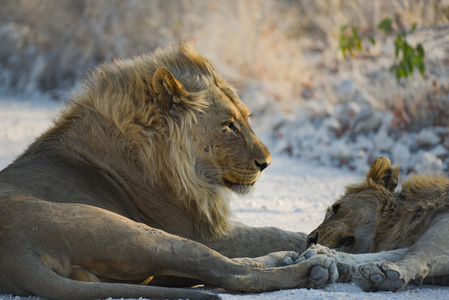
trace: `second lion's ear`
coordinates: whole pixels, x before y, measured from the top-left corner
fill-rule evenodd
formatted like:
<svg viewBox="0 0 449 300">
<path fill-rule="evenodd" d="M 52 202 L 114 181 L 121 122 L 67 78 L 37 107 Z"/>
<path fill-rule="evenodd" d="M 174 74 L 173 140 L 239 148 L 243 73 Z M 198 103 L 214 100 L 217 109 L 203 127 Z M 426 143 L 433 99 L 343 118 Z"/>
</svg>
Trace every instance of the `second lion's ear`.
<svg viewBox="0 0 449 300">
<path fill-rule="evenodd" d="M 182 85 L 173 75 L 167 68 L 162 67 L 157 69 L 153 76 L 152 81 L 152 86 L 158 101 L 164 111 L 171 113 L 176 112 L 182 105 L 182 100 L 189 94 L 183 89 Z"/>
<path fill-rule="evenodd" d="M 391 165 L 391 161 L 385 157 L 378 157 L 373 163 L 366 177 L 367 180 L 371 180 L 375 182 L 375 183 L 384 187 L 390 191 L 394 191 L 398 183 L 399 171 L 399 167 L 396 165 Z"/>
</svg>

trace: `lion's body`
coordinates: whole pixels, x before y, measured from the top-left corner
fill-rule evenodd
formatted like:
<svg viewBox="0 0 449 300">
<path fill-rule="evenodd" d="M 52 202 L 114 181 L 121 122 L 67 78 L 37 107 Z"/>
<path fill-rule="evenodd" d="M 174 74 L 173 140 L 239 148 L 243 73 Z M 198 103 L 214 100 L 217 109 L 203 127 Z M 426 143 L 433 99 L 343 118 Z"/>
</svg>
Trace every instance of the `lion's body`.
<svg viewBox="0 0 449 300">
<path fill-rule="evenodd" d="M 397 291 L 410 282 L 420 283 L 424 280 L 428 283 L 449 284 L 449 177 L 438 175 L 416 175 L 403 182 L 401 190 L 394 192 L 398 182 L 399 170 L 397 166 L 392 166 L 387 158 L 379 158 L 374 163 L 363 182 L 347 186 L 345 195 L 330 207 L 322 224 L 309 235 L 310 243 L 317 243 L 334 249 L 352 253 L 374 253 L 404 248 L 408 248 L 402 255 L 386 259 L 396 263 L 386 262 L 365 263 L 358 266 L 355 275 L 355 280 L 363 289 L 371 291 L 380 289 Z"/>
<path fill-rule="evenodd" d="M 327 281 L 329 260 L 323 257 L 286 267 L 277 267 L 280 258 L 304 248 L 305 235 L 273 228 L 253 228 L 230 221 L 229 191 L 245 193 L 252 187 L 271 159 L 269 152 L 252 131 L 248 122 L 248 110 L 229 86 L 216 73 L 208 61 L 185 43 L 128 60 L 102 66 L 89 75 L 81 88 L 74 96 L 53 127 L 36 140 L 20 157 L 0 173 L 0 292 L 60 299 L 84 299 L 114 297 L 187 298 L 202 298 L 198 292 L 124 283 L 162 283 L 173 286 L 197 282 L 203 282 L 236 291 L 265 291 L 285 288 L 322 286 Z M 310 269 L 318 264 L 321 277 L 309 278 Z"/>
<path fill-rule="evenodd" d="M 449 217 L 449 177 L 438 175 L 416 175 L 402 183 L 401 191 L 393 194 L 393 200 L 377 211 L 376 224 L 376 231 L 370 246 L 370 252 L 375 252 L 403 248 L 410 247 L 430 228 L 432 224 L 439 215 L 445 215 Z"/>
</svg>

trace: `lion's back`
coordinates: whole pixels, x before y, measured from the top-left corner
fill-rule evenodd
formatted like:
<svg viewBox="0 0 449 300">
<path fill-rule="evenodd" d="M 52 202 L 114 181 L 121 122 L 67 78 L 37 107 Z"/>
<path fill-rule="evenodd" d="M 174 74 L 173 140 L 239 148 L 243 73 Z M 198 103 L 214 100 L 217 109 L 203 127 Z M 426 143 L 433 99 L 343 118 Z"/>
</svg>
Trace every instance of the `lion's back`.
<svg viewBox="0 0 449 300">
<path fill-rule="evenodd" d="M 128 210 L 125 206 L 120 205 L 121 201 L 116 200 L 118 197 L 123 198 L 125 195 L 119 186 L 100 171 L 86 164 L 67 156 L 50 154 L 51 155 L 40 155 L 20 158 L 4 169 L 0 173 L 0 195 L 17 195 L 36 198 L 44 201 L 60 203 L 75 203 L 86 204 L 106 209 L 123 214 L 129 214 Z"/>
<path fill-rule="evenodd" d="M 373 250 L 380 251 L 408 247 L 414 244 L 430 227 L 437 217 L 441 217 L 449 219 L 449 177 L 438 175 L 416 175 L 411 177 L 402 184 L 402 189 L 396 194 L 397 202 L 392 202 L 382 207 L 382 211 L 377 214 L 379 218 L 373 240 L 374 244 Z"/>
</svg>

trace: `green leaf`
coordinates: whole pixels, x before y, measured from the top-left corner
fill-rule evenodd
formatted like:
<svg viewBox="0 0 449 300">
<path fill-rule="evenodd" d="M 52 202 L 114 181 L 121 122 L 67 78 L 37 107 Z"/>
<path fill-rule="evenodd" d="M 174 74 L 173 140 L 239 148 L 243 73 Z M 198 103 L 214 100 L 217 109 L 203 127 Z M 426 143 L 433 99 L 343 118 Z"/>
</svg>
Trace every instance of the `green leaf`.
<svg viewBox="0 0 449 300">
<path fill-rule="evenodd" d="M 346 58 L 346 50 L 347 48 L 342 45 L 340 45 L 340 47 L 343 57 Z"/>
<path fill-rule="evenodd" d="M 410 60 L 415 56 L 414 51 L 414 49 L 406 42 L 404 42 L 402 47 L 403 55 L 404 60 Z"/>
<path fill-rule="evenodd" d="M 346 30 L 349 26 L 346 24 L 342 24 L 340 27 L 340 31 L 342 32 Z"/>
<path fill-rule="evenodd" d="M 420 57 L 424 58 L 425 54 L 424 48 L 423 48 L 422 44 L 418 44 L 416 47 L 416 49 Z"/>
<path fill-rule="evenodd" d="M 362 40 L 358 39 L 356 41 L 356 47 L 358 51 L 362 51 L 362 48 L 361 41 Z"/>
<path fill-rule="evenodd" d="M 407 66 L 408 73 L 411 75 L 414 73 L 414 65 L 412 60 L 406 60 L 408 61 L 404 61 Z"/>
<path fill-rule="evenodd" d="M 425 67 L 424 63 L 422 61 L 418 64 L 418 68 L 420 73 L 424 78 Z"/>
<path fill-rule="evenodd" d="M 378 29 L 382 30 L 387 34 L 391 33 L 392 31 L 392 22 L 393 22 L 391 18 L 384 18 L 378 25 Z"/>
<path fill-rule="evenodd" d="M 399 64 L 398 69 L 399 70 L 401 75 L 400 77 L 409 77 L 410 73 L 410 70 L 408 65 L 405 61 L 401 61 Z"/>
<path fill-rule="evenodd" d="M 415 21 L 412 25 L 411 30 L 412 33 L 416 30 L 417 24 Z"/>
<path fill-rule="evenodd" d="M 422 63 L 422 58 L 419 56 L 415 56 L 410 60 L 411 62 L 411 64 L 413 68 L 417 66 Z"/>
<path fill-rule="evenodd" d="M 405 69 L 403 69 L 400 67 L 397 68 L 397 73 L 396 75 L 397 79 L 402 78 L 400 77 L 404 77 L 406 78 L 407 76 L 404 70 Z"/>
</svg>

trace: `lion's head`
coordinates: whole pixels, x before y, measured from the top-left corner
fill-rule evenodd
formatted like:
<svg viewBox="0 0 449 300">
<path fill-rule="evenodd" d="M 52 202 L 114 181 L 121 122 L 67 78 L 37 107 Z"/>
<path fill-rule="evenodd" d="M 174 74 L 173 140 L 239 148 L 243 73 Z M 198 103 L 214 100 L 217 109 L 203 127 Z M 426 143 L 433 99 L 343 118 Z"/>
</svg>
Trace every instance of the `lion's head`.
<svg viewBox="0 0 449 300">
<path fill-rule="evenodd" d="M 178 160 L 177 171 L 186 172 L 193 172 L 194 177 L 215 186 L 226 187 L 237 193 L 246 193 L 252 188 L 262 172 L 271 162 L 271 156 L 268 150 L 251 129 L 248 119 L 250 115 L 247 107 L 239 98 L 231 86 L 219 77 L 208 61 L 186 44 L 182 44 L 177 50 L 182 57 L 175 67 L 166 63 L 155 71 L 152 78 L 152 85 L 154 96 L 157 100 L 156 104 L 167 123 L 170 133 L 171 144 L 176 141 L 177 145 L 171 145 L 172 150 L 182 151 L 183 155 L 177 154 L 172 156 L 173 161 Z M 190 180 L 185 176 L 179 174 L 181 181 Z M 187 152 L 191 157 L 186 157 Z M 195 185 L 190 188 L 196 189 Z M 165 50 L 164 55 L 168 55 Z"/>
<path fill-rule="evenodd" d="M 307 246 L 316 243 L 341 251 L 351 253 L 364 253 L 369 252 L 371 242 L 376 230 L 377 215 L 379 207 L 393 201 L 393 193 L 398 183 L 399 169 L 397 165 L 392 166 L 390 160 L 384 157 L 379 157 L 373 163 L 363 182 L 347 186 L 345 194 L 330 207 L 328 208 L 323 221 L 316 229 L 309 234 L 307 241 Z"/>
<path fill-rule="evenodd" d="M 213 101 L 198 117 L 198 125 L 194 129 L 197 170 L 205 178 L 213 184 L 222 185 L 238 193 L 246 193 L 252 188 L 262 172 L 271 162 L 271 156 L 268 150 L 253 132 L 248 121 L 250 114 L 247 107 L 230 87 L 223 83 L 219 83 L 208 91 L 207 97 Z"/>
<path fill-rule="evenodd" d="M 200 231 L 216 234 L 227 230 L 230 212 L 228 190 L 245 194 L 252 188 L 262 172 L 271 162 L 271 156 L 268 150 L 251 129 L 248 120 L 250 114 L 247 107 L 239 98 L 232 87 L 219 76 L 208 61 L 188 43 L 182 43 L 126 60 L 117 60 L 99 67 L 84 81 L 80 90 L 74 95 L 72 103 L 66 110 L 49 134 L 65 134 L 67 146 L 102 168 L 107 168 L 122 182 L 130 185 L 129 190 L 143 192 L 135 197 L 136 206 L 148 217 L 152 211 L 146 211 L 150 201 L 169 201 L 186 210 L 197 221 Z"/>
</svg>

